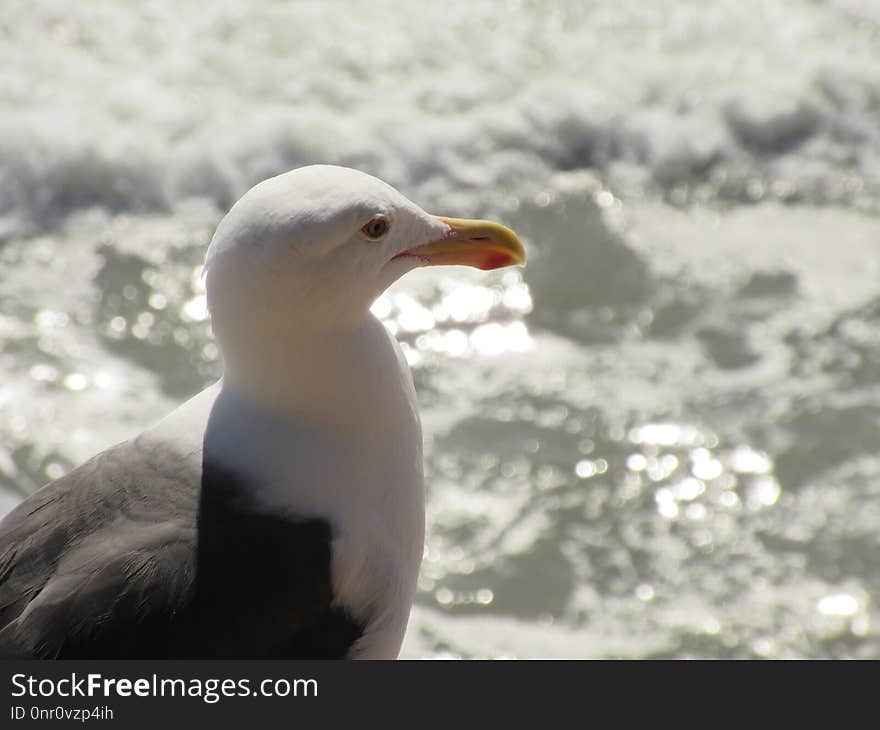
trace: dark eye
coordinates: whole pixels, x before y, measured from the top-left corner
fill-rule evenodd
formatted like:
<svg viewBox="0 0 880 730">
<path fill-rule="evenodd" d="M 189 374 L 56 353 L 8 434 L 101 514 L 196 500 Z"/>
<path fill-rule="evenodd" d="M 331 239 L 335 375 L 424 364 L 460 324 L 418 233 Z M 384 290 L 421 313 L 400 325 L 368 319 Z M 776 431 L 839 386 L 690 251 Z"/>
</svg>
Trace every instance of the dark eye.
<svg viewBox="0 0 880 730">
<path fill-rule="evenodd" d="M 375 216 L 361 228 L 362 232 L 370 239 L 377 240 L 384 236 L 388 230 L 390 225 L 388 220 L 383 216 Z"/>
</svg>

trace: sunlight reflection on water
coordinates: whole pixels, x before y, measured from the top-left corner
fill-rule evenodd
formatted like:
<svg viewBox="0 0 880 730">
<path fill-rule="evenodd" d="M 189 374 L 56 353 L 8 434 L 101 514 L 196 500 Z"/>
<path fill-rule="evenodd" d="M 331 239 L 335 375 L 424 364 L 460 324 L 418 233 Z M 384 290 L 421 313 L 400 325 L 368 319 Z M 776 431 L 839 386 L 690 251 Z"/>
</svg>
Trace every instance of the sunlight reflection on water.
<svg viewBox="0 0 880 730">
<path fill-rule="evenodd" d="M 397 291 L 384 293 L 374 303 L 371 310 L 391 332 L 400 338 L 410 365 L 419 366 L 427 353 L 456 359 L 476 355 L 493 356 L 511 352 L 527 352 L 534 344 L 522 316 L 531 311 L 532 304 L 530 292 L 519 271 L 503 273 L 499 284 L 491 286 L 462 282 L 448 277 L 440 280 L 437 290 L 429 291 L 424 302 L 416 292 Z"/>
</svg>

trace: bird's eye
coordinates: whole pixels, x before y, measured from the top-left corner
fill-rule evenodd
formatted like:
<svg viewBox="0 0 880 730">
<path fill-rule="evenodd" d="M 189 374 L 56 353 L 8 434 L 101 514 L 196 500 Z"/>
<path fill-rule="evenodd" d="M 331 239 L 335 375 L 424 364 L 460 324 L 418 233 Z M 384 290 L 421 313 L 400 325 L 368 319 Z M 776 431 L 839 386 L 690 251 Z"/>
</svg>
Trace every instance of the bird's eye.
<svg viewBox="0 0 880 730">
<path fill-rule="evenodd" d="M 361 228 L 362 232 L 371 240 L 377 240 L 383 237 L 389 229 L 390 225 L 388 219 L 380 215 L 374 217 Z"/>
</svg>

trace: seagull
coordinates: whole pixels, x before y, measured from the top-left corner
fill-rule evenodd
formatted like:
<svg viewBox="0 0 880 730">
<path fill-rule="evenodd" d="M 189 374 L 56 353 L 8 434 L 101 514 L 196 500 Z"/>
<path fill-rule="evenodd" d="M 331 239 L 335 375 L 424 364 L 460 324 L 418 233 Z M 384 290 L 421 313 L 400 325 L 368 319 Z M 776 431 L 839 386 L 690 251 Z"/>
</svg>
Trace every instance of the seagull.
<svg viewBox="0 0 880 730">
<path fill-rule="evenodd" d="M 399 344 L 370 312 L 371 304 L 389 285 L 417 266 L 465 265 L 485 270 L 526 263 L 524 249 L 514 232 L 495 222 L 430 216 L 388 184 L 361 171 L 314 164 L 260 182 L 237 201 L 216 228 L 204 267 L 213 331 L 224 358 L 224 377 L 138 436 L 110 448 L 32 494 L 0 521 L 0 658 L 397 658 L 405 632 L 422 559 L 425 520 L 421 428 L 413 379 Z"/>
</svg>

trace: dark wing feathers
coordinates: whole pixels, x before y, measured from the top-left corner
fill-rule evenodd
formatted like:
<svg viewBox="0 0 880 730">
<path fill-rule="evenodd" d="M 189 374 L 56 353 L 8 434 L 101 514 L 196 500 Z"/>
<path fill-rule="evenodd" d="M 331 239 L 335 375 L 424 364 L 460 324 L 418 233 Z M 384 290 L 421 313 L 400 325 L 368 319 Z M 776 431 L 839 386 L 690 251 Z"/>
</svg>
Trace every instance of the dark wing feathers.
<svg viewBox="0 0 880 730">
<path fill-rule="evenodd" d="M 343 657 L 362 633 L 363 625 L 334 605 L 330 579 L 330 526 L 325 520 L 293 518 L 254 511 L 241 496 L 245 491 L 236 475 L 209 466 L 201 467 L 198 455 L 180 453 L 157 441 L 140 438 L 111 448 L 31 496 L 0 521 L 0 658 L 299 657 Z"/>
<path fill-rule="evenodd" d="M 174 617 L 177 610 L 189 604 L 193 581 L 191 544 L 181 541 L 162 544 L 147 543 L 106 558 L 99 563 L 87 562 L 77 567 L 62 564 L 51 579 L 15 621 L 1 632 L 2 637 L 8 630 L 15 637 L 18 650 L 27 656 L 78 658 L 94 657 L 111 658 L 167 656 L 173 640 L 180 642 Z"/>
</svg>

